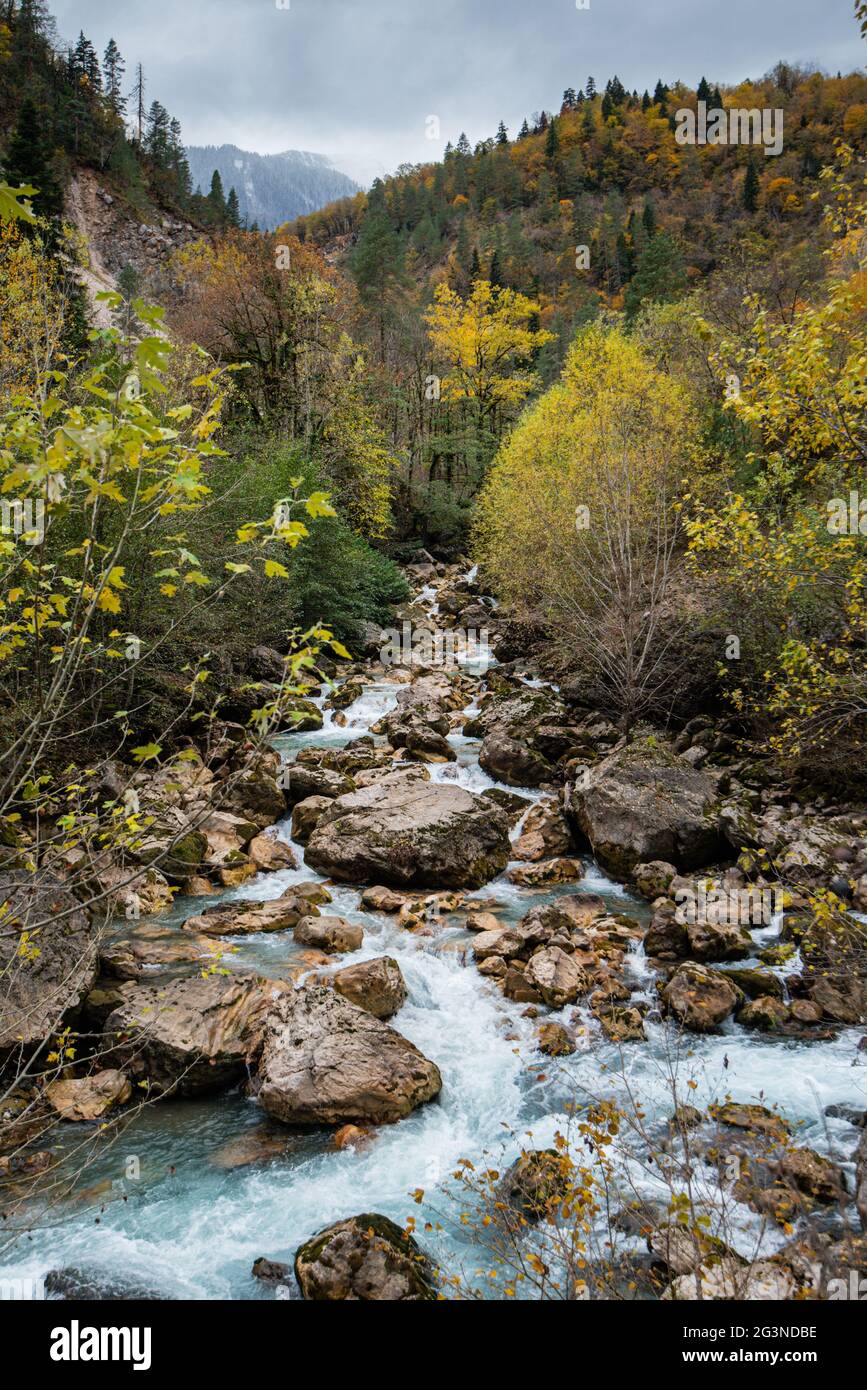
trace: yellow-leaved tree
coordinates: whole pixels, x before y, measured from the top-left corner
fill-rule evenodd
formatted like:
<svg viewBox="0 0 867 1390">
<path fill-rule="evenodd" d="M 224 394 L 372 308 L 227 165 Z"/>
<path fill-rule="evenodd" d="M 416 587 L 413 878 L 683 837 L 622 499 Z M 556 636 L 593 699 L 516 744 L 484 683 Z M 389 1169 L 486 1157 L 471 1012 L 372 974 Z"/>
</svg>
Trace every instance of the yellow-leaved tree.
<svg viewBox="0 0 867 1390">
<path fill-rule="evenodd" d="M 678 493 L 694 434 L 689 394 L 684 387 L 661 372 L 635 341 L 617 328 L 594 324 L 581 333 L 570 350 L 560 380 L 527 410 L 499 452 L 479 502 L 475 550 L 498 594 L 518 616 L 544 620 L 586 663 L 588 681 L 621 719 L 627 733 L 640 713 L 664 704 L 672 673 L 666 660 L 674 633 L 663 621 L 680 560 Z"/>
<path fill-rule="evenodd" d="M 466 401 L 472 404 L 479 427 L 493 429 L 497 413 L 512 413 L 540 383 L 532 368 L 532 355 L 554 335 L 533 325 L 540 306 L 514 290 L 493 287 L 487 280 L 477 279 L 466 300 L 444 283 L 436 287 L 435 302 L 425 317 L 435 358 L 443 364 L 441 387 L 442 398 L 447 401 Z"/>
</svg>

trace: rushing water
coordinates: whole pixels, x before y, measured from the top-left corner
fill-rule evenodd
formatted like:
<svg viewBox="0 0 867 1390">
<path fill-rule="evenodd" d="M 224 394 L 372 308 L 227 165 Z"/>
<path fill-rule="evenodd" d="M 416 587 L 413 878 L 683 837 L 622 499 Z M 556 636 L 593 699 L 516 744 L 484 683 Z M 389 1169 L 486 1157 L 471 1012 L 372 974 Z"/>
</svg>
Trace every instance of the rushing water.
<svg viewBox="0 0 867 1390">
<path fill-rule="evenodd" d="M 399 1124 L 380 1129 L 367 1149 L 336 1152 L 327 1133 L 286 1134 L 286 1151 L 263 1162 L 227 1168 L 227 1149 L 264 1122 L 256 1102 L 237 1092 L 212 1100 L 168 1102 L 149 1108 L 90 1168 L 93 1190 L 24 1240 L 0 1276 L 38 1278 L 49 1269 L 75 1264 L 156 1289 L 166 1297 L 257 1298 L 275 1296 L 249 1275 L 256 1257 L 290 1260 L 300 1242 L 334 1219 L 373 1209 L 399 1220 L 445 1214 L 442 1230 L 421 1240 L 447 1266 L 473 1257 L 448 1190 L 456 1162 L 490 1155 L 500 1166 L 515 1156 L 522 1142 L 543 1148 L 567 1122 L 566 1109 L 575 1100 L 604 1097 L 640 1101 L 650 1132 L 660 1132 L 672 1109 L 671 1068 L 696 1087 L 677 1096 L 699 1107 L 725 1097 L 777 1106 L 800 1127 L 798 1140 L 845 1163 L 855 1145 L 855 1130 L 846 1121 L 823 1116 L 828 1104 L 867 1106 L 867 1072 L 858 1064 L 857 1035 L 845 1029 L 835 1041 L 808 1045 L 746 1032 L 733 1023 L 718 1035 L 690 1037 L 677 1053 L 671 1028 L 654 1014 L 655 982 L 639 947 L 628 960 L 635 984 L 650 1006 L 646 1042 L 618 1047 L 606 1041 L 587 1008 L 564 1010 L 566 1018 L 584 1023 L 575 1055 L 560 1059 L 541 1058 L 534 1041 L 534 1022 L 476 971 L 469 956 L 470 935 L 457 925 L 419 936 L 397 926 L 393 918 L 358 910 L 358 890 L 335 886 L 329 910 L 365 924 L 364 944 L 352 961 L 388 954 L 398 961 L 410 995 L 393 1024 L 439 1066 L 444 1081 L 441 1096 Z M 338 727 L 327 712 L 324 729 L 277 740 L 288 761 L 303 745 L 341 745 L 364 732 L 392 707 L 398 687 L 383 681 L 368 686 Z M 236 939 L 229 964 L 279 978 L 297 954 L 290 932 Z M 543 890 L 517 887 L 502 876 L 471 896 L 497 904 L 502 921 L 517 920 L 532 905 L 574 890 L 575 885 Z M 454 732 L 455 762 L 431 767 L 431 778 L 479 791 L 497 784 L 478 767 L 478 743 Z M 646 920 L 648 910 L 589 859 L 580 890 L 602 894 L 613 910 Z M 296 845 L 300 868 L 261 876 L 224 896 L 235 899 L 276 898 L 292 883 L 316 879 Z M 642 1196 L 668 1196 L 660 1183 L 625 1147 L 619 1158 L 624 1176 Z M 753 1251 L 759 1219 L 743 1206 L 735 1212 L 735 1226 Z M 201 907 L 205 899 L 177 902 L 172 919 L 180 922 Z M 754 933 L 758 950 L 776 936 L 776 925 Z M 776 1229 L 760 1238 L 767 1252 L 785 1241 Z M 137 1159 L 141 1176 L 128 1178 L 130 1157 Z M 415 1206 L 410 1194 L 422 1187 L 426 1204 Z M 437 600 L 432 586 L 422 596 L 430 609 Z M 288 818 L 276 832 L 291 843 Z"/>
</svg>

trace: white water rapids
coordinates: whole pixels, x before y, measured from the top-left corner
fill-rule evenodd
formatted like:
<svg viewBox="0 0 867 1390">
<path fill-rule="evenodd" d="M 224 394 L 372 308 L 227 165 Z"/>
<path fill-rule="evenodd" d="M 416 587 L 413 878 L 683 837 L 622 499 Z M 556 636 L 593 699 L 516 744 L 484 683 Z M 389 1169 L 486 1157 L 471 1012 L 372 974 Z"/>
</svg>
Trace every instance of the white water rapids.
<svg viewBox="0 0 867 1390">
<path fill-rule="evenodd" d="M 446 1267 L 479 1261 L 456 1217 L 467 1199 L 447 1196 L 456 1162 L 488 1158 L 501 1170 L 522 1144 L 543 1148 L 566 1123 L 565 1106 L 575 1098 L 639 1099 L 651 1131 L 661 1133 L 674 1105 L 668 1075 L 674 1032 L 653 1013 L 646 1023 L 648 1041 L 617 1046 L 606 1041 L 589 1011 L 580 1009 L 586 1028 L 574 1056 L 543 1058 L 535 1046 L 535 1023 L 473 968 L 467 932 L 448 927 L 430 936 L 412 935 L 387 916 L 358 911 L 358 890 L 337 886 L 329 910 L 364 923 L 364 945 L 352 961 L 388 954 L 398 962 L 409 989 L 409 999 L 392 1024 L 439 1066 L 444 1081 L 441 1096 L 399 1124 L 381 1128 L 368 1148 L 337 1152 L 325 1133 L 290 1136 L 286 1155 L 241 1167 L 218 1166 L 213 1160 L 222 1146 L 263 1123 L 257 1103 L 239 1093 L 198 1101 L 169 1102 L 149 1107 L 91 1170 L 97 1194 L 55 1212 L 50 1225 L 25 1237 L 0 1269 L 0 1278 L 35 1278 L 66 1265 L 99 1270 L 119 1281 L 149 1286 L 166 1298 L 273 1298 L 273 1291 L 250 1277 L 251 1264 L 259 1255 L 290 1262 L 299 1243 L 337 1218 L 377 1210 L 400 1222 L 416 1217 L 420 1242 Z M 725 1098 L 776 1106 L 799 1128 L 798 1140 L 845 1163 L 855 1147 L 856 1131 L 846 1120 L 823 1117 L 828 1104 L 867 1107 L 867 1055 L 856 1053 L 857 1035 L 844 1029 L 835 1041 L 807 1045 L 747 1032 L 733 1023 L 720 1035 L 685 1037 L 677 1057 L 678 1099 L 699 1107 Z M 502 876 L 473 896 L 499 900 L 503 921 L 516 920 L 534 904 L 574 890 L 602 893 L 615 910 L 646 918 L 647 910 L 588 859 L 583 882 L 543 891 L 512 886 Z M 392 706 L 397 686 L 380 683 L 368 686 L 338 728 L 328 714 L 322 731 L 278 739 L 288 759 L 302 745 L 342 744 L 362 734 Z M 237 939 L 236 963 L 278 978 L 294 951 L 290 932 Z M 478 766 L 476 742 L 454 733 L 458 762 L 431 767 L 434 781 L 455 781 L 475 792 L 496 785 Z M 224 896 L 245 899 L 276 898 L 291 882 L 315 879 L 297 845 L 300 869 L 263 875 Z M 621 1161 L 636 1190 L 652 1199 L 668 1193 L 625 1151 Z M 645 999 L 655 1000 L 654 980 L 639 950 L 629 963 Z M 748 1244 L 758 1230 L 758 1218 L 741 1206 L 735 1213 L 736 1228 Z M 198 910 L 204 900 L 185 900 L 175 906 L 178 922 Z M 444 1222 L 439 1233 L 421 1231 L 433 1208 Z M 785 1243 L 776 1228 L 762 1237 L 765 1252 Z M 128 1177 L 130 1157 L 139 1161 L 140 1177 Z M 411 1194 L 422 1187 L 426 1203 L 414 1205 Z M 288 818 L 278 832 L 289 839 Z M 757 949 L 769 938 L 757 932 Z"/>
</svg>

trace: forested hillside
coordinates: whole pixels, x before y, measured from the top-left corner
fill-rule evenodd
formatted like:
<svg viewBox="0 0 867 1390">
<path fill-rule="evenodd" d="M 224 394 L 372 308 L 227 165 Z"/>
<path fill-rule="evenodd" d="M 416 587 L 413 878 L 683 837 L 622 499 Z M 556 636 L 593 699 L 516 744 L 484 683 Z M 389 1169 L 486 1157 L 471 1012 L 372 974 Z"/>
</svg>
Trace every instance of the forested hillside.
<svg viewBox="0 0 867 1390">
<path fill-rule="evenodd" d="M 421 509 L 441 538 L 460 522 L 460 508 L 473 495 L 500 434 L 467 430 L 463 409 L 426 400 L 427 376 L 443 370 L 447 358 L 429 353 L 423 319 L 435 297 L 449 291 L 467 301 L 478 281 L 528 297 L 524 322 L 549 335 L 532 354 L 532 367 L 542 385 L 555 379 L 576 330 L 603 312 L 622 312 L 631 324 L 645 304 L 701 298 L 728 319 L 732 305 L 754 291 L 779 312 L 811 293 L 825 274 L 820 171 L 833 161 L 840 140 L 859 154 L 867 142 L 867 78 L 861 75 L 831 77 L 779 64 L 767 77 L 721 89 L 702 76 L 695 89 L 659 79 L 652 93 L 628 93 L 617 78 L 567 91 L 558 112 L 540 112 L 511 134 L 504 128 L 472 149 L 463 135 L 439 163 L 403 169 L 370 192 L 298 220 L 293 229 L 303 241 L 341 252 L 367 313 L 369 338 L 387 375 L 394 441 L 406 457 L 407 506 Z M 684 146 L 677 143 L 675 111 L 695 108 L 700 100 L 711 106 L 780 109 L 784 114 L 785 146 L 778 158 L 746 145 Z"/>
</svg>

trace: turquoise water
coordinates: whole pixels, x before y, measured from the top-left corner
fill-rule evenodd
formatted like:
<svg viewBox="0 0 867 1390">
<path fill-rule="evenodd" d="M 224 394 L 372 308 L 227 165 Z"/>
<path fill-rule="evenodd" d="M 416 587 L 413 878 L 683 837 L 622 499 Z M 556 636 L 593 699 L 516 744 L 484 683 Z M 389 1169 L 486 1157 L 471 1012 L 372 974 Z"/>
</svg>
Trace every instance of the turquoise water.
<svg viewBox="0 0 867 1390">
<path fill-rule="evenodd" d="M 646 1043 L 618 1047 L 606 1041 L 588 1010 L 577 1010 L 585 1029 L 575 1055 L 560 1059 L 542 1058 L 535 1046 L 533 1020 L 475 971 L 467 952 L 470 937 L 455 920 L 428 936 L 408 933 L 387 916 L 358 911 L 358 889 L 334 887 L 332 911 L 364 924 L 365 942 L 353 962 L 388 953 L 398 961 L 410 995 L 393 1024 L 441 1068 L 443 1094 L 398 1125 L 380 1129 L 367 1149 L 336 1152 L 327 1133 L 286 1133 L 286 1149 L 260 1163 L 225 1168 L 225 1146 L 245 1139 L 264 1122 L 255 1101 L 237 1092 L 215 1099 L 152 1106 L 98 1154 L 87 1175 L 92 1194 L 54 1211 L 49 1225 L 33 1232 L 0 1259 L 0 1278 L 40 1278 L 49 1269 L 72 1265 L 97 1268 L 119 1280 L 149 1285 L 169 1298 L 274 1298 L 274 1291 L 252 1280 L 249 1267 L 258 1256 L 290 1260 L 300 1242 L 333 1220 L 369 1209 L 402 1221 L 440 1218 L 443 1229 L 422 1235 L 422 1242 L 445 1268 L 478 1258 L 459 1222 L 452 1172 L 461 1158 L 506 1164 L 523 1145 L 544 1146 L 568 1123 L 567 1107 L 605 1096 L 641 1106 L 649 1134 L 660 1134 L 673 1107 L 672 1076 L 680 1099 L 700 1107 L 724 1097 L 779 1106 L 801 1129 L 800 1141 L 842 1160 L 855 1148 L 855 1130 L 845 1122 L 822 1117 L 829 1103 L 867 1107 L 867 1070 L 855 1063 L 857 1035 L 844 1031 L 835 1042 L 808 1045 L 745 1032 L 732 1023 L 720 1036 L 690 1037 L 678 1047 L 670 1027 L 650 1015 Z M 501 877 L 472 896 L 499 901 L 503 920 L 516 920 L 534 904 L 578 888 L 603 895 L 615 911 L 646 919 L 648 909 L 588 860 L 582 883 L 543 891 L 518 888 Z M 304 745 L 343 744 L 368 729 L 394 702 L 396 687 L 379 681 L 347 711 L 347 724 L 277 740 L 287 761 Z M 299 956 L 289 932 L 225 942 L 237 948 L 226 963 L 277 977 Z M 640 1157 L 647 1145 L 627 1133 L 617 1149 L 617 1166 L 630 1193 L 667 1198 L 667 1190 Z M 477 790 L 496 785 L 477 765 L 478 744 L 455 733 L 456 763 L 432 767 L 432 776 Z M 273 898 L 293 883 L 320 878 L 303 865 L 303 849 L 295 845 L 301 868 L 258 877 L 223 896 L 233 899 Z M 775 1249 L 786 1239 L 777 1229 L 765 1232 L 747 1208 L 737 1208 L 731 1218 L 748 1254 Z M 649 1004 L 656 998 L 653 982 L 640 949 L 629 960 L 635 980 Z M 217 897 L 180 901 L 169 921 L 180 922 Z M 81 1126 L 67 1126 L 63 1141 L 71 1146 Z M 428 1195 L 420 1207 L 410 1195 L 420 1187 Z M 711 1183 L 706 1191 L 709 1206 L 717 1200 Z M 289 840 L 288 819 L 276 831 Z"/>
</svg>

